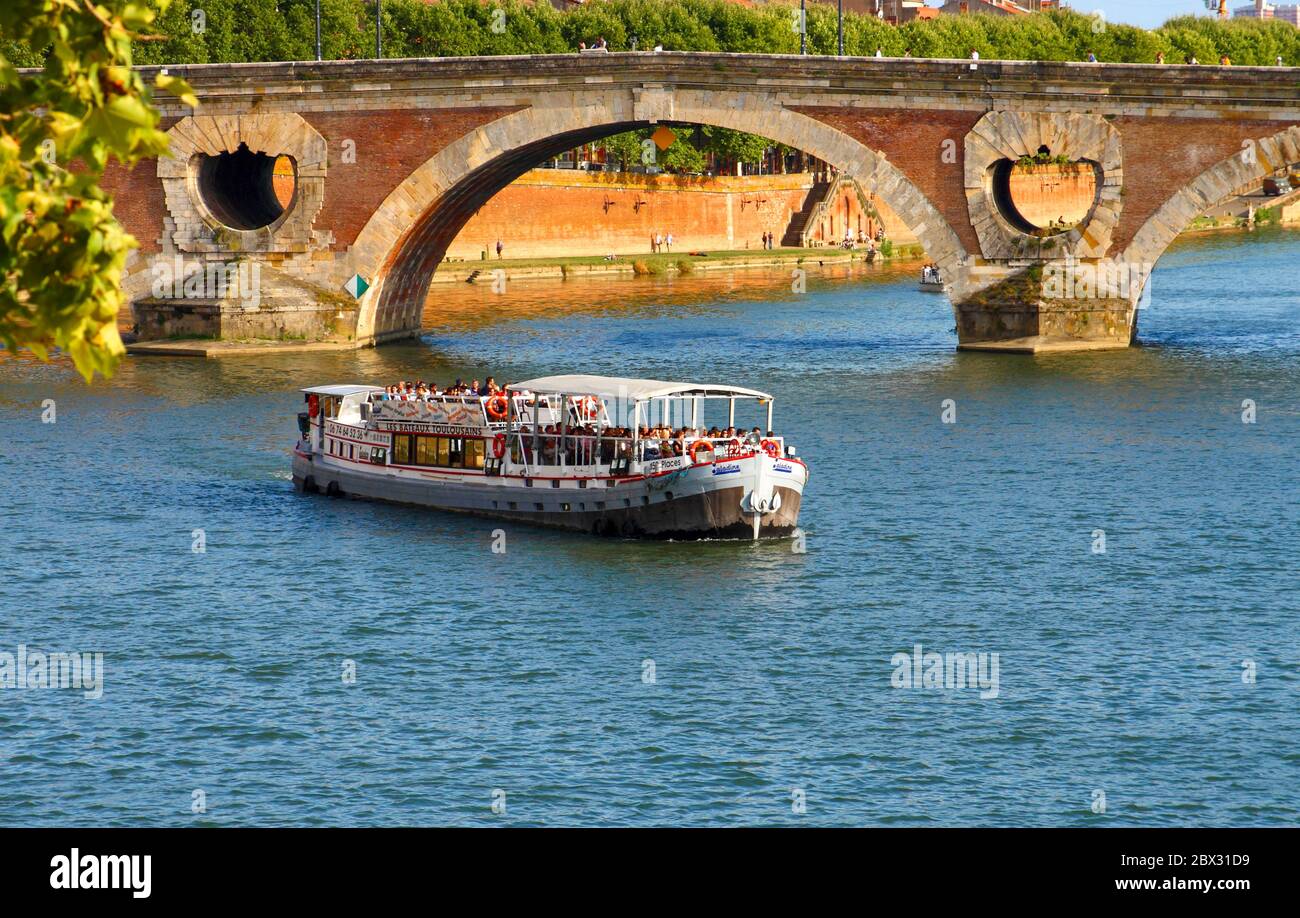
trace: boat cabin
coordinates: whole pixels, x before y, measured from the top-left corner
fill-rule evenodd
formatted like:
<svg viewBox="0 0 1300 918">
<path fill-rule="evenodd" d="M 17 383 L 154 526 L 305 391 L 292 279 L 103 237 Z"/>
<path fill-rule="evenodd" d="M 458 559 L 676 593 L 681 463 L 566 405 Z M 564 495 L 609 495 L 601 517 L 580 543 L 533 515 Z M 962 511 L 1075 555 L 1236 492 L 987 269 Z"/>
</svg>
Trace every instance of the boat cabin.
<svg viewBox="0 0 1300 918">
<path fill-rule="evenodd" d="M 351 462 L 399 468 L 514 477 L 590 480 L 653 475 L 726 459 L 741 459 L 761 452 L 773 457 L 793 456 L 795 450 L 772 432 L 773 398 L 768 393 L 736 386 L 566 374 L 518 382 L 496 395 L 437 395 L 419 399 L 391 399 L 382 387 L 353 385 L 304 388 L 308 409 L 298 417 L 305 441 L 316 451 Z"/>
</svg>

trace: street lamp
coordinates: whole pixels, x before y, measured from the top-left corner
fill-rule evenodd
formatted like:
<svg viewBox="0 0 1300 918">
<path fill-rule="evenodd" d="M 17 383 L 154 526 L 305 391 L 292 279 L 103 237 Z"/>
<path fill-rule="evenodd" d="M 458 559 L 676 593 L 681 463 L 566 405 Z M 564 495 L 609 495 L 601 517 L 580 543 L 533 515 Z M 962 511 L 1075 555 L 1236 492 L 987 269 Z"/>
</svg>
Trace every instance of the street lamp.
<svg viewBox="0 0 1300 918">
<path fill-rule="evenodd" d="M 382 0 L 375 0 L 376 10 L 375 24 L 376 34 L 376 59 L 382 59 L 382 33 L 381 18 Z"/>
<path fill-rule="evenodd" d="M 806 52 L 806 0 L 801 0 L 800 9 L 800 54 L 805 56 Z"/>
<path fill-rule="evenodd" d="M 315 7 L 315 44 L 316 60 L 322 60 L 321 33 L 321 0 L 316 0 Z"/>
<path fill-rule="evenodd" d="M 838 0 L 837 9 L 838 54 L 838 56 L 844 56 L 843 16 L 843 0 Z"/>
</svg>

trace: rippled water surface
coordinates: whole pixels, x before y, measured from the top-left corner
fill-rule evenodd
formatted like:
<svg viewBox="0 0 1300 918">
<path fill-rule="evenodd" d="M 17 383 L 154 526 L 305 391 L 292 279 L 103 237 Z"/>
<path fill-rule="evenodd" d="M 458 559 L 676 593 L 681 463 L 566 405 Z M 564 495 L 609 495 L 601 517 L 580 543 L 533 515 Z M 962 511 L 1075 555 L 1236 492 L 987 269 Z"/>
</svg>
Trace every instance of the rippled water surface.
<svg viewBox="0 0 1300 918">
<path fill-rule="evenodd" d="M 0 824 L 726 824 L 1047 825 L 1294 824 L 1300 817 L 1298 722 L 1300 479 L 1300 297 L 1294 280 L 1300 237 L 1266 234 L 1184 242 L 1160 263 L 1137 350 L 1044 359 L 957 353 L 947 301 L 916 291 L 912 273 L 813 274 L 807 295 L 794 297 L 783 274 L 744 272 L 665 280 L 515 284 L 505 297 L 462 284 L 439 285 L 427 316 L 434 331 L 419 343 L 358 352 L 214 360 L 130 359 L 114 380 L 87 388 L 64 365 L 0 358 L 0 649 L 103 651 L 106 683 L 98 701 L 69 690 L 0 690 Z M 490 552 L 494 522 L 292 493 L 288 465 L 301 384 L 495 375 L 508 380 L 569 371 L 731 381 L 775 392 L 777 422 L 813 468 L 803 512 L 806 553 L 786 543 L 646 544 L 506 526 L 507 553 Z M 919 644 L 927 651 L 998 654 L 998 692 L 893 687 L 891 658 Z M 41 424 L 42 400 L 54 399 L 58 422 Z M 956 424 L 940 423 L 943 400 L 955 400 Z M 194 790 L 206 793 L 206 814 L 191 813 Z M 1242 423 L 1244 399 L 1257 405 L 1257 423 Z M 505 791 L 506 814 L 491 812 L 495 789 Z M 356 684 L 340 678 L 345 660 L 356 661 Z M 206 553 L 192 552 L 195 529 L 206 534 Z"/>
</svg>

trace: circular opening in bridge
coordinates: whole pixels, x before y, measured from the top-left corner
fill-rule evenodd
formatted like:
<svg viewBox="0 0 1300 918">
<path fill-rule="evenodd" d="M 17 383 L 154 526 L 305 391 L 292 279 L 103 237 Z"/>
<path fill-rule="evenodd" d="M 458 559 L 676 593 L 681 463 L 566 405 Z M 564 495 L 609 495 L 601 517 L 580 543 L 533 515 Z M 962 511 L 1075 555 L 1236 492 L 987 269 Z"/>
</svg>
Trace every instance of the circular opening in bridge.
<svg viewBox="0 0 1300 918">
<path fill-rule="evenodd" d="M 1047 146 L 1041 146 L 1035 155 L 1022 157 L 1017 161 L 1003 159 L 990 166 L 993 199 L 1000 213 L 1019 231 L 1028 235 L 1049 236 L 1067 232 L 1079 226 L 1086 220 L 1096 203 L 1100 186 L 1100 167 L 1088 160 L 1074 161 L 1053 154 Z"/>
<path fill-rule="evenodd" d="M 204 203 L 215 218 L 224 225 L 236 230 L 253 230 L 268 226 L 277 221 L 292 203 L 296 184 L 296 169 L 293 159 L 287 156 L 272 157 L 262 153 L 253 153 L 242 142 L 236 151 L 202 156 L 198 172 L 198 187 Z"/>
</svg>

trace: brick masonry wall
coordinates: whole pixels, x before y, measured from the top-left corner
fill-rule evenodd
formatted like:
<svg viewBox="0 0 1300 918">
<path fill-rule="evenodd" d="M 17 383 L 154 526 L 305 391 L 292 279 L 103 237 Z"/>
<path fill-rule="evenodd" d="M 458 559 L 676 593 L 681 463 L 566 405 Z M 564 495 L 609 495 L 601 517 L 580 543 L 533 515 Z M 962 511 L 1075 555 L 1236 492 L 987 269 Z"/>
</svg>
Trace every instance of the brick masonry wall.
<svg viewBox="0 0 1300 918">
<path fill-rule="evenodd" d="M 346 250 L 388 194 L 430 157 L 472 130 L 522 107 L 507 107 L 376 111 L 363 113 L 353 112 L 303 113 L 304 118 L 326 139 L 329 150 L 329 168 L 324 206 L 315 227 L 333 231 L 335 251 Z M 345 140 L 355 141 L 355 164 L 342 163 Z"/>
<path fill-rule="evenodd" d="M 756 246 L 765 228 L 780 234 L 801 202 L 800 194 L 787 190 L 772 193 L 766 205 L 744 204 L 744 192 L 719 194 L 725 205 L 704 207 L 698 197 L 659 190 L 608 189 L 522 194 L 511 186 L 477 213 L 453 246 L 452 255 L 477 258 L 483 242 L 507 238 L 511 255 L 571 253 L 574 239 L 599 241 L 594 250 L 646 251 L 652 233 L 672 231 L 684 248 Z M 315 227 L 333 231 L 335 251 L 346 250 L 386 196 L 424 161 L 464 134 L 523 106 L 303 113 L 329 144 L 330 164 L 325 201 Z M 1169 197 L 1209 167 L 1241 150 L 1244 139 L 1268 137 L 1290 125 L 1284 121 L 1118 116 L 1112 121 L 1123 137 L 1125 170 L 1124 210 L 1110 252 L 1122 252 L 1139 228 Z M 980 116 L 980 112 L 802 106 L 797 109 L 884 153 L 930 199 L 971 253 L 980 250 L 969 221 L 962 185 L 962 140 Z M 115 213 L 139 242 L 143 255 L 158 252 L 166 209 L 154 162 L 147 159 L 130 170 L 112 163 L 105 172 L 104 186 L 115 196 Z M 356 163 L 343 163 L 344 140 L 356 144 Z M 945 162 L 946 141 L 952 141 L 956 162 Z M 637 200 L 648 201 L 637 212 L 632 209 Z M 531 227 L 522 217 L 539 217 Z"/>
<path fill-rule="evenodd" d="M 675 251 L 759 249 L 763 232 L 774 232 L 778 246 L 793 214 L 802 207 L 814 177 L 807 175 L 695 178 L 534 169 L 501 191 L 472 216 L 448 249 L 448 258 L 478 260 L 486 249 L 495 258 L 495 241 L 501 238 L 506 258 L 528 258 L 576 255 L 634 254 L 651 251 L 651 236 L 673 232 Z M 846 186 L 826 213 L 809 228 L 812 240 L 834 246 L 842 240 L 846 222 L 853 232 L 873 233 L 877 223 L 864 213 L 857 195 Z M 878 201 L 876 205 L 888 234 L 898 242 L 910 243 L 916 240 L 891 210 Z"/>
<path fill-rule="evenodd" d="M 1112 122 L 1121 133 L 1124 149 L 1124 178 L 1123 212 L 1112 241 L 1111 256 L 1119 256 L 1142 225 L 1171 197 L 1207 169 L 1241 151 L 1244 140 L 1265 138 L 1283 131 L 1293 123 L 1257 120 L 1220 120 L 1119 117 Z"/>
<path fill-rule="evenodd" d="M 522 106 L 497 107 L 359 112 L 302 113 L 304 118 L 326 139 L 329 151 L 329 173 L 326 181 L 325 202 L 314 227 L 334 232 L 334 251 L 345 250 L 389 193 L 428 158 L 467 133 Z M 157 178 L 155 160 L 144 160 L 129 170 L 113 163 L 105 173 L 104 186 L 115 198 L 115 212 L 121 222 L 140 241 L 142 254 L 158 253 L 166 210 L 161 182 Z M 355 163 L 343 163 L 346 139 L 355 142 Z M 174 121 L 162 125 L 168 129 Z"/>
<path fill-rule="evenodd" d="M 117 219 L 139 242 L 139 253 L 146 255 L 161 251 L 160 241 L 164 228 L 163 221 L 167 214 L 163 186 L 156 174 L 156 160 L 150 159 L 139 163 L 131 169 L 112 161 L 105 169 L 102 185 L 114 198 L 113 212 Z"/>
<path fill-rule="evenodd" d="M 1055 221 L 1061 221 L 1068 225 L 1075 225 L 1089 214 L 1096 196 L 1096 175 L 1094 169 L 1086 166 L 1046 164 L 1013 170 L 1009 178 L 1010 195 L 1016 209 L 1025 220 L 1036 226 L 1046 228 Z"/>
<path fill-rule="evenodd" d="M 844 187 L 837 193 L 834 200 L 828 202 L 821 218 L 810 228 L 810 240 L 823 244 L 836 245 L 842 242 L 846 227 L 856 240 L 859 231 L 866 235 L 874 231 L 870 218 L 863 210 L 856 194 L 850 188 Z"/>
<path fill-rule="evenodd" d="M 844 132 L 870 148 L 884 153 L 887 159 L 907 176 L 945 218 L 969 252 L 979 252 L 978 240 L 970 224 L 963 183 L 963 143 L 965 137 L 984 112 L 895 109 L 869 109 L 834 107 L 805 106 L 793 109 Z M 948 158 L 953 162 L 944 162 L 946 149 L 952 151 Z"/>
<path fill-rule="evenodd" d="M 794 212 L 801 208 L 812 180 L 810 175 L 740 178 L 685 178 L 535 169 L 505 188 L 473 215 L 448 249 L 448 257 L 475 260 L 485 248 L 494 256 L 495 241 L 501 238 L 508 258 L 650 253 L 652 236 L 674 234 L 674 251 L 760 249 L 762 234 L 768 230 L 781 238 Z"/>
</svg>

